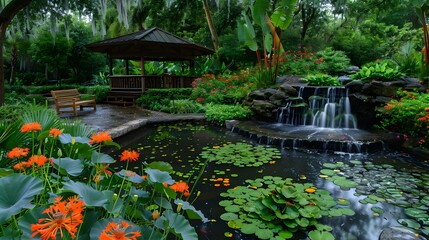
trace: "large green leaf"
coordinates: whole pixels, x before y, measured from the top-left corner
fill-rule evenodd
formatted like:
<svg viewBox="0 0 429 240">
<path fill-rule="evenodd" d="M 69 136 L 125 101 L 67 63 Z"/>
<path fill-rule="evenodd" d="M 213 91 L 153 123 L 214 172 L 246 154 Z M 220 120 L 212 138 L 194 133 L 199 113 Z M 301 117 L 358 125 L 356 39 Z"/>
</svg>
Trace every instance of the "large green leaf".
<svg viewBox="0 0 429 240">
<path fill-rule="evenodd" d="M 164 172 L 156 169 L 146 169 L 145 171 L 147 174 L 150 181 L 156 183 L 156 182 L 161 183 L 173 184 L 175 182 L 172 178 L 168 172 Z"/>
<path fill-rule="evenodd" d="M 13 174 L 6 177 L 0 178 L 0 224 L 4 223 L 7 220 L 12 216 L 20 212 L 24 208 L 29 209 L 33 208 L 32 202 L 33 198 L 41 192 L 43 188 L 43 184 L 41 179 L 20 174 Z"/>
<path fill-rule="evenodd" d="M 80 182 L 69 181 L 64 183 L 63 189 L 65 189 L 62 191 L 71 191 L 77 194 L 84 202 L 86 206 L 103 207 L 108 201 L 107 197 L 103 194 L 104 193 L 93 188 L 92 187 Z"/>
<path fill-rule="evenodd" d="M 265 22 L 265 16 L 267 11 L 271 6 L 270 7 L 270 2 L 265 0 L 256 0 L 253 5 L 252 12 L 253 21 L 259 26 L 266 25 Z M 266 32 L 265 30 L 264 33 Z"/>
<path fill-rule="evenodd" d="M 204 223 L 209 222 L 209 221 L 200 210 L 196 210 L 194 206 L 192 206 L 189 202 L 181 200 L 182 199 L 176 199 L 174 202 L 177 206 L 180 202 L 182 205 L 182 209 L 185 210 L 189 219 L 199 219 L 203 221 Z"/>
<path fill-rule="evenodd" d="M 97 152 L 98 151 L 94 151 L 92 152 L 91 161 L 93 164 L 98 163 L 114 163 L 115 161 L 111 156 L 106 154 Z"/>
<path fill-rule="evenodd" d="M 315 230 L 309 232 L 308 237 L 312 240 L 333 240 L 335 239 L 333 235 L 330 232 Z"/>
<path fill-rule="evenodd" d="M 281 30 L 285 30 L 289 26 L 293 19 L 293 16 L 297 2 L 297 0 L 281 0 L 280 3 L 279 7 L 277 7 L 271 17 L 272 24 L 276 27 L 280 28 Z"/>
<path fill-rule="evenodd" d="M 86 137 L 74 137 L 69 134 L 65 133 L 64 133 L 60 135 L 59 136 L 60 142 L 63 144 L 75 143 L 79 143 L 88 144 L 88 143 L 90 139 Z"/>
<path fill-rule="evenodd" d="M 37 223 L 39 219 L 46 216 L 42 213 L 46 207 L 44 205 L 43 207 L 35 208 L 31 210 L 26 213 L 20 218 L 18 222 L 19 228 L 23 233 L 22 235 L 22 239 L 31 239 L 32 230 L 31 229 L 31 224 L 33 224 Z"/>
<path fill-rule="evenodd" d="M 66 173 L 72 176 L 79 176 L 82 172 L 84 168 L 84 166 L 81 160 L 77 159 L 67 158 L 57 158 L 59 159 L 54 158 L 53 160 L 54 166 L 59 172 L 63 174 Z"/>
<path fill-rule="evenodd" d="M 166 210 L 163 215 L 162 217 L 158 218 L 155 224 L 158 228 L 162 229 L 167 230 L 171 228 L 173 231 L 175 235 L 179 236 L 183 239 L 190 240 L 198 240 L 198 236 L 196 233 L 195 229 L 191 226 L 189 222 L 185 217 L 170 210 Z"/>
<path fill-rule="evenodd" d="M 161 161 L 155 161 L 148 164 L 145 164 L 147 168 L 155 169 L 166 172 L 171 173 L 173 172 L 173 167 L 169 163 Z"/>
</svg>

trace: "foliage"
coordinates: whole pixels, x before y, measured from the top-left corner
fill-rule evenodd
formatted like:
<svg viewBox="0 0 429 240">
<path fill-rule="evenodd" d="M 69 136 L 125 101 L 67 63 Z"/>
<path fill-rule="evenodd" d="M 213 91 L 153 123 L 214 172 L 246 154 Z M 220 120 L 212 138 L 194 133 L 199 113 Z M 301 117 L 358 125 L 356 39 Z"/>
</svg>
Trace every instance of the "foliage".
<svg viewBox="0 0 429 240">
<path fill-rule="evenodd" d="M 324 216 L 332 217 L 346 215 L 350 216 L 354 215 L 354 211 L 349 208 L 343 207 L 339 207 L 337 202 L 330 194 L 327 190 L 318 189 L 313 185 L 309 183 L 294 183 L 291 178 L 283 179 L 279 177 L 267 176 L 253 180 L 246 180 L 247 186 L 240 186 L 228 190 L 220 195 L 229 198 L 218 203 L 225 208 L 226 213 L 221 215 L 221 219 L 228 222 L 228 226 L 235 229 L 239 229 L 243 234 L 254 234 L 260 239 L 290 239 L 294 237 L 294 233 L 300 230 L 309 230 L 308 235 L 311 240 L 321 239 L 335 239 L 330 232 L 333 228 L 318 223 L 318 220 Z"/>
<path fill-rule="evenodd" d="M 102 235 L 108 237 L 115 233 L 147 239 L 164 239 L 172 235 L 180 239 L 198 239 L 195 230 L 190 224 L 188 219 L 198 219 L 204 222 L 208 221 L 201 212 L 195 209 L 190 202 L 192 195 L 186 182 L 177 182 L 170 176 L 171 166 L 166 168 L 167 163 L 145 165 L 141 175 L 128 169 L 128 164 L 139 160 L 141 154 L 134 150 L 126 150 L 118 157 L 126 168 L 114 173 L 109 166 L 116 161 L 110 156 L 102 152 L 106 146 L 119 147 L 106 131 L 95 133 L 89 138 L 85 136 L 73 136 L 57 127 L 60 121 L 52 122 L 36 112 L 29 112 L 27 118 L 12 130 L 25 136 L 26 141 L 14 143 L 15 137 L 8 140 L 15 147 L 7 153 L 8 160 L 0 178 L 1 196 L 9 196 L 0 198 L 0 205 L 8 207 L 0 209 L 0 222 L 3 226 L 0 233 L 4 238 L 13 239 L 40 237 L 44 232 L 43 239 L 65 238 L 98 239 Z M 122 226 L 112 229 L 111 224 Z"/>
<path fill-rule="evenodd" d="M 321 65 L 324 61 L 323 57 L 318 57 L 316 52 L 313 52 L 310 48 L 304 47 L 300 50 L 287 50 L 284 54 L 281 60 L 279 67 L 279 75 L 305 75 L 318 73 L 323 71 Z"/>
<path fill-rule="evenodd" d="M 83 87 L 79 87 L 83 94 L 84 93 L 88 94 L 95 95 L 96 101 L 98 102 L 102 102 L 106 99 L 110 92 L 110 87 L 106 85 L 98 85 L 100 86 L 95 86 Z"/>
<path fill-rule="evenodd" d="M 350 60 L 347 56 L 344 51 L 339 51 L 333 50 L 332 46 L 320 51 L 317 52 L 316 57 L 321 62 L 318 68 L 320 71 L 329 74 L 336 74 L 345 72 L 346 70 L 350 65 Z"/>
<path fill-rule="evenodd" d="M 379 126 L 381 128 L 386 129 L 403 134 L 406 141 L 411 137 L 419 138 L 418 143 L 420 146 L 429 147 L 428 136 L 429 138 L 429 94 L 423 93 L 418 93 L 406 91 L 398 91 L 399 100 L 391 100 L 384 108 L 380 110 L 380 114 L 378 116 L 381 120 Z"/>
<path fill-rule="evenodd" d="M 207 104 L 206 107 L 205 117 L 208 121 L 216 123 L 220 125 L 224 125 L 226 119 L 227 120 L 233 120 L 244 119 L 248 118 L 252 115 L 252 111 L 247 106 L 235 105 L 212 104 Z"/>
<path fill-rule="evenodd" d="M 146 90 L 145 94 L 141 96 L 141 97 L 137 99 L 137 104 L 143 108 L 158 111 L 164 106 L 168 106 L 171 100 L 189 99 L 192 89 L 188 88 L 177 89 L 150 89 Z"/>
<path fill-rule="evenodd" d="M 172 113 L 176 114 L 193 113 L 201 113 L 205 111 L 205 108 L 199 103 L 194 102 L 196 101 L 185 99 L 180 99 L 178 100 L 171 100 L 168 105 L 166 105 L 162 106 L 160 110 L 164 112 Z"/>
<path fill-rule="evenodd" d="M 379 64 L 378 63 L 373 66 L 368 67 L 364 66 L 360 71 L 356 73 L 351 75 L 350 77 L 357 80 L 368 81 L 376 80 L 381 81 L 392 81 L 400 79 L 403 75 L 398 69 L 390 68 L 388 67 L 386 62 Z"/>
<path fill-rule="evenodd" d="M 329 75 L 325 74 L 316 74 L 312 75 L 309 75 L 301 79 L 307 81 L 309 86 L 339 86 L 342 84 L 338 81 L 338 77 L 333 77 Z"/>
<path fill-rule="evenodd" d="M 193 88 L 191 98 L 200 103 L 215 103 L 234 104 L 242 101 L 249 92 L 255 88 L 251 80 L 253 74 L 246 70 L 247 71 L 241 71 L 237 73 L 231 74 L 226 74 L 217 76 L 210 74 L 204 75 L 201 77 L 196 79 L 192 84 Z"/>
<path fill-rule="evenodd" d="M 418 75 L 419 59 L 421 58 L 417 51 L 413 48 L 415 47 L 413 43 L 411 42 L 406 42 L 397 53 L 395 53 L 392 59 L 398 66 L 398 70 L 408 76 L 416 77 Z"/>
</svg>

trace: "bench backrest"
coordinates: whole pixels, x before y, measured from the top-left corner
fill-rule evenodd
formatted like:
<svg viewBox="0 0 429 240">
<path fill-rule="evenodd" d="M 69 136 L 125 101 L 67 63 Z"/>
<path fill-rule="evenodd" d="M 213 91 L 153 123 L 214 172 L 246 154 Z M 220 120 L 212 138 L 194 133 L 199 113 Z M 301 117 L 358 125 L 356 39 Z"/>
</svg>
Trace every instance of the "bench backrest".
<svg viewBox="0 0 429 240">
<path fill-rule="evenodd" d="M 73 98 L 77 98 L 80 99 L 80 94 L 77 89 L 68 89 L 66 90 L 52 90 L 51 93 L 55 102 L 68 102 L 72 101 Z"/>
</svg>

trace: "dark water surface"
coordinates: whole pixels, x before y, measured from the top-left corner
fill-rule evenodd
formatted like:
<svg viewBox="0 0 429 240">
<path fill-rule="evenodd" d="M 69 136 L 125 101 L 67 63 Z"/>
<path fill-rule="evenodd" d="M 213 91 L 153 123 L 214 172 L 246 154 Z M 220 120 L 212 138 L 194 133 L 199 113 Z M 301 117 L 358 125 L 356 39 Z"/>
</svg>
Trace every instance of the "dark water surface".
<svg viewBox="0 0 429 240">
<path fill-rule="evenodd" d="M 331 192 L 334 198 L 344 198 L 352 202 L 350 206 L 356 213 L 353 217 L 339 217 L 325 218 L 320 221 L 334 228 L 333 233 L 336 239 L 351 239 L 368 240 L 377 239 L 384 227 L 400 226 L 397 220 L 401 218 L 405 218 L 401 208 L 387 203 L 367 204 L 362 204 L 358 202 L 364 196 L 358 197 L 354 196 L 355 189 L 344 191 L 329 181 L 319 177 L 320 173 L 324 163 L 333 163 L 341 161 L 347 163 L 351 160 L 370 161 L 375 164 L 392 164 L 397 170 L 417 168 L 413 160 L 410 156 L 392 152 L 383 152 L 365 155 L 357 154 L 338 154 L 320 153 L 280 149 L 282 157 L 276 160 L 275 164 L 266 164 L 260 167 L 249 167 L 239 168 L 232 165 L 217 165 L 213 163 L 209 163 L 194 192 L 201 191 L 200 197 L 192 204 L 213 221 L 203 224 L 195 222 L 200 239 L 227 239 L 223 234 L 227 231 L 233 233 L 233 237 L 228 239 L 255 239 L 253 236 L 246 236 L 235 230 L 228 228 L 227 223 L 218 217 L 225 212 L 223 208 L 219 206 L 218 202 L 224 199 L 218 194 L 239 185 L 246 185 L 245 180 L 259 178 L 267 175 L 291 178 L 296 182 L 309 182 L 321 189 L 325 189 Z M 238 142 L 245 142 L 256 144 L 236 134 L 215 126 L 210 126 L 198 123 L 180 123 L 171 125 L 152 125 L 140 129 L 115 140 L 125 149 L 139 149 L 142 161 L 165 161 L 172 164 L 176 173 L 172 177 L 177 180 L 182 179 L 186 181 L 189 173 L 201 166 L 204 160 L 198 157 L 205 147 L 213 148 L 224 144 Z M 219 178 L 230 178 L 230 186 L 215 187 L 216 182 L 209 180 Z M 376 217 L 370 209 L 375 206 L 383 208 L 385 212 Z M 140 174 L 141 163 L 135 163 L 132 168 Z M 293 239 L 306 239 L 304 233 L 301 238 L 295 235 Z M 231 174 L 237 174 L 239 177 L 231 177 Z"/>
</svg>

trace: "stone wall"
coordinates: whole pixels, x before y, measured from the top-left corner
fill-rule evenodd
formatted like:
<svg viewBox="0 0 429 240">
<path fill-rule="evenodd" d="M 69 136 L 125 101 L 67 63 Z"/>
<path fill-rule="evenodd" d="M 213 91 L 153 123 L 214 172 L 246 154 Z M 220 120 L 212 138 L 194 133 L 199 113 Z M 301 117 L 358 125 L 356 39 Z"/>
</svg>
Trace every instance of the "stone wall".
<svg viewBox="0 0 429 240">
<path fill-rule="evenodd" d="M 405 79 L 390 82 L 372 81 L 368 83 L 356 80 L 352 80 L 346 77 L 342 77 L 342 81 L 344 86 L 349 89 L 349 97 L 353 114 L 355 115 L 358 121 L 358 128 L 365 129 L 370 128 L 379 121 L 376 117 L 378 108 L 385 106 L 391 99 L 397 97 L 397 91 L 400 89 L 412 91 L 415 90 L 421 92 L 426 92 L 426 87 L 422 85 L 418 79 L 412 78 L 403 78 Z M 265 89 L 259 89 L 250 93 L 245 100 L 245 104 L 251 107 L 255 114 L 255 119 L 270 122 L 275 121 L 278 109 L 286 105 L 287 102 L 297 97 L 298 93 L 297 89 L 301 86 L 306 86 L 308 82 L 300 80 L 300 76 L 293 76 L 289 77 L 280 77 L 276 87 Z"/>
</svg>

